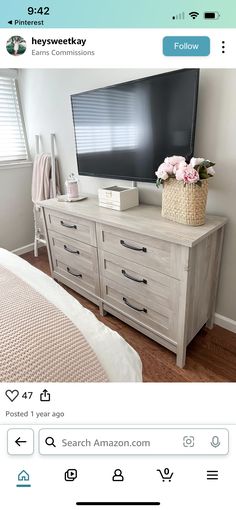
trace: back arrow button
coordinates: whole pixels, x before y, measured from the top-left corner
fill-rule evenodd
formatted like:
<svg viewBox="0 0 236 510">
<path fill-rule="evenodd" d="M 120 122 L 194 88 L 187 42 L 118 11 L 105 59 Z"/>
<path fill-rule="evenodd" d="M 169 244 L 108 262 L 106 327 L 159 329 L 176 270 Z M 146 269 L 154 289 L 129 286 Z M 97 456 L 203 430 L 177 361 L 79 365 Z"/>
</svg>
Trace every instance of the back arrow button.
<svg viewBox="0 0 236 510">
<path fill-rule="evenodd" d="M 17 441 L 16 439 L 15 442 L 20 448 L 21 444 L 22 443 L 27 443 L 27 441 L 23 440 L 20 439 L 22 438 L 18 437 Z"/>
<path fill-rule="evenodd" d="M 24 428 L 12 428 L 7 431 L 7 450 L 9 455 L 32 455 L 34 452 L 34 432 L 32 429 Z"/>
</svg>

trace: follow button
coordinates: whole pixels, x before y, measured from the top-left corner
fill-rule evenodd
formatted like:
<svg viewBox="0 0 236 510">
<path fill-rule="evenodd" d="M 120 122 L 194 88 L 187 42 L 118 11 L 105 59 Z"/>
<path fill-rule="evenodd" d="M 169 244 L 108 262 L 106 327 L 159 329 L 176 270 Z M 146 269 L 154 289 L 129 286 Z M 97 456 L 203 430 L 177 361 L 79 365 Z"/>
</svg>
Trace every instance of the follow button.
<svg viewBox="0 0 236 510">
<path fill-rule="evenodd" d="M 190 36 L 167 36 L 163 38 L 163 54 L 166 56 L 198 56 L 196 57 L 203 56 L 208 56 L 210 53 L 210 38 L 206 36 L 200 36 L 196 37 Z"/>
</svg>

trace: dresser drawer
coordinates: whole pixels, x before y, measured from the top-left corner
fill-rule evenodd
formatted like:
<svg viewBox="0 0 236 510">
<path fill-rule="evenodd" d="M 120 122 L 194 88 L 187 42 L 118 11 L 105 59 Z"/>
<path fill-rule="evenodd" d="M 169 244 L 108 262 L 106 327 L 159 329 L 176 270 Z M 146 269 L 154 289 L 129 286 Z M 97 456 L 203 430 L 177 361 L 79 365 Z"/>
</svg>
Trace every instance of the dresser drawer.
<svg viewBox="0 0 236 510">
<path fill-rule="evenodd" d="M 70 283 L 74 284 L 72 288 L 78 289 L 78 293 L 81 288 L 90 293 L 94 295 L 99 296 L 99 278 L 97 273 L 90 272 L 90 273 L 84 271 L 83 268 L 79 269 L 78 267 L 75 267 L 71 264 L 66 264 L 59 259 L 55 256 L 53 261 L 54 265 L 54 278 L 58 275 L 63 277 L 63 282 L 70 287 Z"/>
<path fill-rule="evenodd" d="M 107 252 L 102 252 L 100 258 L 100 270 L 103 277 L 117 283 L 120 286 L 131 292 L 135 295 L 141 295 L 143 299 L 149 300 L 153 305 L 154 309 L 158 309 L 159 306 L 167 307 L 174 312 L 177 309 L 178 305 L 179 281 L 174 278 L 137 264 L 132 261 Z"/>
<path fill-rule="evenodd" d="M 51 210 L 46 210 L 45 212 L 47 227 L 49 231 L 54 231 L 67 236 L 75 240 L 81 241 L 90 245 L 96 246 L 96 234 L 95 223 L 91 221 L 82 219 L 74 216 L 65 214 Z"/>
<path fill-rule="evenodd" d="M 174 312 L 167 307 L 160 305 L 156 302 L 143 296 L 141 291 L 137 293 L 131 291 L 126 288 L 119 285 L 115 282 L 104 278 L 101 283 L 102 289 L 102 296 L 104 301 L 111 306 L 113 306 L 120 311 L 124 313 L 129 317 L 150 328 L 157 333 L 164 335 L 166 338 L 175 339 L 176 327 L 177 329 L 178 316 L 177 312 Z"/>
<path fill-rule="evenodd" d="M 125 230 L 114 228 L 104 225 L 98 225 L 98 233 L 99 247 L 104 251 L 114 254 L 145 267 L 148 267 L 161 272 L 165 274 L 178 277 L 179 269 L 177 262 L 179 247 L 168 242 L 146 236 L 142 236 Z"/>
<path fill-rule="evenodd" d="M 49 240 L 52 262 L 52 266 L 55 278 L 58 275 L 63 277 L 63 282 L 69 286 L 71 281 L 73 288 L 83 289 L 88 292 L 99 296 L 100 291 L 98 269 L 97 252 L 97 248 L 65 236 L 63 236 L 56 232 L 49 231 Z"/>
<path fill-rule="evenodd" d="M 59 234 L 51 231 L 49 234 L 49 240 L 51 252 L 53 260 L 56 258 L 67 265 L 71 265 L 78 270 L 82 269 L 88 273 L 93 272 L 98 272 L 97 255 L 97 250 L 96 248 L 85 243 L 80 242 Z"/>
</svg>

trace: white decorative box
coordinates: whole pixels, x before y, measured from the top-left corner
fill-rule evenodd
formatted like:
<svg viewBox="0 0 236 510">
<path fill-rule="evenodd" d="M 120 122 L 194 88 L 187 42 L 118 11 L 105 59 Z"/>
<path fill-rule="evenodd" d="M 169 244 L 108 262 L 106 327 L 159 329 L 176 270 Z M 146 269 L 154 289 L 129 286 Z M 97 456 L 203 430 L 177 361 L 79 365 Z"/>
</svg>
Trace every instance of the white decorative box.
<svg viewBox="0 0 236 510">
<path fill-rule="evenodd" d="M 131 188 L 127 188 L 116 186 L 110 186 L 112 187 L 102 188 L 98 190 L 99 206 L 121 211 L 134 207 L 139 205 L 139 199 L 138 188 L 135 187 Z"/>
</svg>

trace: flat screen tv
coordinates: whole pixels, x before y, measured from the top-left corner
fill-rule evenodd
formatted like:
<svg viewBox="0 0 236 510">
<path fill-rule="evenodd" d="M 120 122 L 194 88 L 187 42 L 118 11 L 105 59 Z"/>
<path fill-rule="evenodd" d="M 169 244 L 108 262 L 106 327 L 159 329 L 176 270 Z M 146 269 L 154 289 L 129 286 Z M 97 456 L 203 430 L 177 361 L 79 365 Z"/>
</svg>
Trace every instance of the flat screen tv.
<svg viewBox="0 0 236 510">
<path fill-rule="evenodd" d="M 184 155 L 188 160 L 193 155 L 199 79 L 199 69 L 183 69 L 177 71 L 169 72 L 72 95 L 71 99 L 75 136 L 78 170 L 80 175 L 139 181 L 154 182 L 156 169 L 166 156 L 174 155 Z"/>
</svg>

